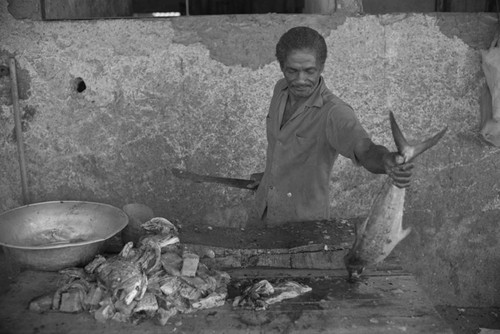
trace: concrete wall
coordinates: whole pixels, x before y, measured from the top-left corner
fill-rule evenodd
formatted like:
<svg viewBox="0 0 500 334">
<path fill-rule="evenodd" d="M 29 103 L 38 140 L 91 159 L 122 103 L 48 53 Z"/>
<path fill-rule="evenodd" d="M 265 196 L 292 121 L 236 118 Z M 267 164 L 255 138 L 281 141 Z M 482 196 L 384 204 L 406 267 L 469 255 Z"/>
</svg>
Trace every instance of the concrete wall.
<svg viewBox="0 0 500 334">
<path fill-rule="evenodd" d="M 129 202 L 140 202 L 151 206 L 157 215 L 180 220 L 182 224 L 244 226 L 252 192 L 211 185 L 193 184 L 174 178 L 169 170 L 174 166 L 197 172 L 243 178 L 264 168 L 265 136 L 265 118 L 273 85 L 281 76 L 274 54 L 274 46 L 279 36 L 292 26 L 307 25 L 318 29 L 326 38 L 329 48 L 325 76 L 328 86 L 355 108 L 361 120 L 376 141 L 393 147 L 388 122 L 388 111 L 393 110 L 409 139 L 420 139 L 447 125 L 450 129 L 442 142 L 419 159 L 414 184 L 407 194 L 405 226 L 413 226 L 414 232 L 398 247 L 407 268 L 413 271 L 435 302 L 468 306 L 500 305 L 500 226 L 500 150 L 483 143 L 478 134 L 479 89 L 485 82 L 480 66 L 480 49 L 488 47 L 496 28 L 496 16 L 486 14 L 396 15 L 349 17 L 312 15 L 265 15 L 182 18 L 170 20 L 121 20 L 46 22 L 14 19 L 8 11 L 6 0 L 0 2 L 0 65 L 6 65 L 13 55 L 17 60 L 30 195 L 33 202 L 56 200 L 86 200 L 108 203 L 120 207 Z M 341 158 L 332 175 L 332 212 L 335 217 L 349 218 L 366 215 L 384 176 L 375 176 Z M 0 77 L 0 211 L 22 205 L 9 77 Z M 79 77 L 85 82 L 86 90 L 77 92 Z"/>
</svg>

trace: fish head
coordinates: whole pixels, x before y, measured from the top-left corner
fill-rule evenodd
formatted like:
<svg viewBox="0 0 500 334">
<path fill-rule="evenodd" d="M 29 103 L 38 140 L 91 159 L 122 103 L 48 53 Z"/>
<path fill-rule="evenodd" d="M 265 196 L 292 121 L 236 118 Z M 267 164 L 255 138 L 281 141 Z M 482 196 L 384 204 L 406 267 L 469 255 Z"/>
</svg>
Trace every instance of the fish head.
<svg viewBox="0 0 500 334">
<path fill-rule="evenodd" d="M 141 224 L 141 227 L 145 230 L 152 233 L 159 234 L 169 234 L 178 235 L 178 230 L 176 226 L 168 220 L 162 217 L 154 217 L 148 221 Z"/>
<path fill-rule="evenodd" d="M 365 265 L 358 256 L 356 256 L 355 252 L 350 251 L 349 253 L 344 256 L 344 263 L 346 268 L 348 272 L 349 277 L 348 280 L 351 281 L 355 281 L 359 279 L 361 275 L 365 268 Z"/>
<path fill-rule="evenodd" d="M 365 268 L 364 266 L 349 266 L 351 267 L 347 267 L 348 275 L 348 279 L 350 282 L 354 282 L 360 279 L 361 275 Z"/>
</svg>

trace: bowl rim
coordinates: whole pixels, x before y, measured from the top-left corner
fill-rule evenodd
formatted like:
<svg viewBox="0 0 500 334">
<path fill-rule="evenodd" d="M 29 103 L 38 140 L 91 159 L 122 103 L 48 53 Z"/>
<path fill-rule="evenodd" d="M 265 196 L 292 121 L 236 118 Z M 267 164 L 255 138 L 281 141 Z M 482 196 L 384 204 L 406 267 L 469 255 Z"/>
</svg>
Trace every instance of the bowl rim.
<svg viewBox="0 0 500 334">
<path fill-rule="evenodd" d="M 44 246 L 25 246 L 13 245 L 8 243 L 0 242 L 0 246 L 16 249 L 31 250 L 46 250 L 77 247 L 106 241 L 113 236 L 120 232 L 128 225 L 129 221 L 128 215 L 121 209 L 115 206 L 108 204 L 96 202 L 87 201 L 67 200 L 58 200 L 56 201 L 49 201 L 33 203 L 10 209 L 0 213 L 0 218 L 5 214 L 15 211 L 23 209 L 27 207 L 31 207 L 40 205 L 60 203 L 75 203 L 90 204 L 102 206 L 106 206 L 116 210 L 120 214 L 125 218 L 123 223 L 117 231 L 111 234 L 101 238 L 87 241 L 78 242 Z"/>
</svg>

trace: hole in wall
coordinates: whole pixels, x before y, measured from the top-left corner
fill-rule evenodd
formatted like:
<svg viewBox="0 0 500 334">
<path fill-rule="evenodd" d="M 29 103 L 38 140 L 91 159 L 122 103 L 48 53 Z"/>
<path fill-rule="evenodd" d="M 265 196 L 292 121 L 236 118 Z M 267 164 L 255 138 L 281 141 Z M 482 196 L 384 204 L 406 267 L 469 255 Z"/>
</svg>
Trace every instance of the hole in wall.
<svg viewBox="0 0 500 334">
<path fill-rule="evenodd" d="M 8 66 L 0 65 L 0 77 L 7 76 L 9 76 L 10 71 Z"/>
<path fill-rule="evenodd" d="M 74 83 L 73 85 L 75 90 L 79 93 L 81 93 L 87 89 L 86 85 L 84 81 L 81 77 L 77 77 L 74 81 Z"/>
</svg>

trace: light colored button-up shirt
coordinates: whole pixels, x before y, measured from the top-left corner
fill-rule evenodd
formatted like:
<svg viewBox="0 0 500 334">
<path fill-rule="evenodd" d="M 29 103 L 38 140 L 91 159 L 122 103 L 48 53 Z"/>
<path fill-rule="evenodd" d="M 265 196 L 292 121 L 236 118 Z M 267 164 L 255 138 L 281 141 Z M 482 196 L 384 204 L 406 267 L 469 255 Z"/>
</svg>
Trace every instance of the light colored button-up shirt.
<svg viewBox="0 0 500 334">
<path fill-rule="evenodd" d="M 357 119 L 352 108 L 331 92 L 326 86 L 322 77 L 318 86 L 308 99 L 291 117 L 285 124 L 281 125 L 286 103 L 289 95 L 288 87 L 284 78 L 278 81 L 275 87 L 266 122 L 268 146 L 265 172 L 256 193 L 256 203 L 258 212 L 261 218 L 266 214 L 265 218 L 269 225 L 287 222 L 321 220 L 329 218 L 329 179 L 333 165 L 339 154 L 351 159 L 357 163 L 354 153 L 355 144 L 360 140 L 369 137 Z"/>
</svg>

